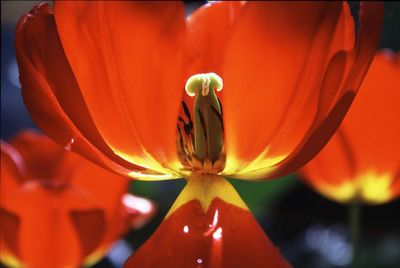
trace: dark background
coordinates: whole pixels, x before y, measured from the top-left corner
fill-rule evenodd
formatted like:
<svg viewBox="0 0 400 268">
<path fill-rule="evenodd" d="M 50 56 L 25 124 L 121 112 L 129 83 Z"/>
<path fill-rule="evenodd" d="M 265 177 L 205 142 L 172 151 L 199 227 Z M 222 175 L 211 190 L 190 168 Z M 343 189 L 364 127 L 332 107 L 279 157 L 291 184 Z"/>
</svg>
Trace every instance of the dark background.
<svg viewBox="0 0 400 268">
<path fill-rule="evenodd" d="M 351 247 L 347 225 L 347 207 L 330 201 L 324 198 L 299 181 L 295 174 L 278 180 L 254 183 L 232 180 L 241 195 L 249 206 L 268 235 L 294 267 L 303 268 L 323 268 L 348 267 L 351 260 Z M 13 34 L 16 21 L 24 13 L 28 12 L 37 1 L 1 1 L 1 139 L 8 139 L 21 129 L 35 126 L 23 105 L 18 80 L 18 73 L 13 45 Z M 377 206 L 363 206 L 362 211 L 362 246 L 363 268 L 400 268 L 400 200 L 388 204 Z M 158 204 L 158 212 L 155 218 L 146 226 L 140 230 L 129 233 L 124 240 L 119 241 L 108 256 L 94 267 L 120 267 L 123 262 L 130 252 L 141 245 L 152 233 L 157 227 L 184 185 L 184 180 L 162 182 L 132 182 L 131 189 L 135 194 L 149 197 Z M 400 51 L 400 4 L 395 2 L 385 2 L 385 18 L 380 47 Z M 187 2 L 188 13 L 203 3 L 201 2 Z M 351 2 L 352 11 L 357 10 L 358 2 Z"/>
</svg>

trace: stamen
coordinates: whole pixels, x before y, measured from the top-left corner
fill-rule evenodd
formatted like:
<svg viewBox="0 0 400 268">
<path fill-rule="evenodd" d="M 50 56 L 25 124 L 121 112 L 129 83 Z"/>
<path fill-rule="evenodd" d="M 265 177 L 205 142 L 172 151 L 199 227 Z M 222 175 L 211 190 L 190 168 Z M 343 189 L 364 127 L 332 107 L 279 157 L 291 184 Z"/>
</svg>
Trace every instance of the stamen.
<svg viewBox="0 0 400 268">
<path fill-rule="evenodd" d="M 180 116 L 178 116 L 178 120 L 184 124 L 186 124 L 186 123 L 182 117 Z"/>
<path fill-rule="evenodd" d="M 205 120 L 203 115 L 200 109 L 197 109 L 197 111 L 199 115 L 200 122 L 203 130 L 205 140 L 207 140 L 207 130 Z"/>
<path fill-rule="evenodd" d="M 178 124 L 177 128 L 179 133 L 179 136 L 180 146 L 182 150 L 185 148 L 182 136 L 181 130 Z"/>
<path fill-rule="evenodd" d="M 220 123 L 222 131 L 223 131 L 223 119 L 222 114 L 219 113 L 216 108 L 210 105 L 210 107 L 218 119 Z M 221 110 L 222 112 L 222 109 Z"/>
<path fill-rule="evenodd" d="M 191 115 L 189 110 L 185 102 L 183 101 L 182 100 L 182 104 L 184 111 L 184 112 L 189 121 L 190 123 L 191 121 Z"/>
</svg>

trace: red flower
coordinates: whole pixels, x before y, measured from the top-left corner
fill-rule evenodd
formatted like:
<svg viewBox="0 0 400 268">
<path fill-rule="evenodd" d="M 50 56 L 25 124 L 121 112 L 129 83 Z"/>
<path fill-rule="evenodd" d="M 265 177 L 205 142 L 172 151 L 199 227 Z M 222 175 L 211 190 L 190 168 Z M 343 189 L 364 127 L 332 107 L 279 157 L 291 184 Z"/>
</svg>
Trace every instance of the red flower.
<svg viewBox="0 0 400 268">
<path fill-rule="evenodd" d="M 99 260 L 107 251 L 114 241 L 120 238 L 130 227 L 138 227 L 149 219 L 153 213 L 154 208 L 149 201 L 126 193 L 128 181 L 124 178 L 106 171 L 58 146 L 46 137 L 31 131 L 24 131 L 8 143 L 2 142 L 1 147 L 1 240 L 1 260 L 9 266 L 40 267 L 76 267 L 91 264 Z"/>
<path fill-rule="evenodd" d="M 371 67 L 349 112 L 338 131 L 324 149 L 303 170 L 304 178 L 317 190 L 324 195 L 336 201 L 346 203 L 354 201 L 376 204 L 388 202 L 400 195 L 400 160 L 399 156 L 400 140 L 400 126 L 399 122 L 400 114 L 399 100 L 400 96 L 400 55 L 382 51 L 376 55 Z"/>
<path fill-rule="evenodd" d="M 178 2 L 102 2 L 60 1 L 55 3 L 54 15 L 47 5 L 39 5 L 20 20 L 16 32 L 16 51 L 25 103 L 37 124 L 53 139 L 105 167 L 137 179 L 154 180 L 184 177 L 190 182 L 176 202 L 164 224 L 175 219 L 173 212 L 187 216 L 187 206 L 202 206 L 204 222 L 218 210 L 222 214 L 230 205 L 249 214 L 246 206 L 231 186 L 221 176 L 249 179 L 272 178 L 290 173 L 302 166 L 319 151 L 336 129 L 350 105 L 367 70 L 377 46 L 382 18 L 382 3 L 362 3 L 359 34 L 355 39 L 353 19 L 346 2 L 224 2 L 207 4 L 185 20 L 183 4 Z M 287 266 L 276 251 L 269 251 L 259 260 L 258 265 Z M 176 247 L 168 257 L 170 261 L 177 258 L 182 249 L 189 252 L 181 264 L 190 259 L 195 250 L 175 243 Z M 240 237 L 229 230 L 233 221 L 222 220 L 224 237 Z M 240 248 L 250 256 L 255 253 L 246 249 L 253 248 L 251 239 L 241 239 Z M 239 254 L 228 254 L 237 265 L 246 261 Z M 265 236 L 264 241 L 260 248 L 268 248 L 270 243 Z M 141 259 L 133 257 L 129 264 L 142 263 Z M 153 258 L 155 267 L 166 259 Z M 144 244 L 141 250 L 145 252 L 155 249 Z M 222 251 L 231 252 L 225 243 Z M 178 228 L 173 224 L 161 229 Z M 226 266 L 228 260 L 223 259 L 221 266 Z M 148 256 L 139 251 L 136 256 Z M 210 247 L 205 250 L 214 254 Z"/>
</svg>

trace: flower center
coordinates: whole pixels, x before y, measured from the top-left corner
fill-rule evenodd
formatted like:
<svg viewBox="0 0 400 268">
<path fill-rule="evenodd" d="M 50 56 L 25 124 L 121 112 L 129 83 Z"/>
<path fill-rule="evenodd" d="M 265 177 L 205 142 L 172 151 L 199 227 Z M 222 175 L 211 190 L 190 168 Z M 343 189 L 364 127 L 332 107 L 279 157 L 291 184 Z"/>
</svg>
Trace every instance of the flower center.
<svg viewBox="0 0 400 268">
<path fill-rule="evenodd" d="M 207 73 L 205 74 L 197 74 L 192 76 L 187 80 L 185 88 L 188 95 L 195 98 L 193 110 L 191 113 L 185 102 L 182 102 L 183 112 L 185 119 L 179 116 L 178 129 L 178 150 L 180 159 L 184 166 L 193 172 L 204 174 L 217 174 L 224 169 L 225 161 L 225 155 L 223 151 L 223 129 L 222 106 L 214 90 L 221 91 L 223 86 L 222 80 L 216 73 Z M 192 121 L 192 114 L 194 114 L 194 121 Z"/>
</svg>

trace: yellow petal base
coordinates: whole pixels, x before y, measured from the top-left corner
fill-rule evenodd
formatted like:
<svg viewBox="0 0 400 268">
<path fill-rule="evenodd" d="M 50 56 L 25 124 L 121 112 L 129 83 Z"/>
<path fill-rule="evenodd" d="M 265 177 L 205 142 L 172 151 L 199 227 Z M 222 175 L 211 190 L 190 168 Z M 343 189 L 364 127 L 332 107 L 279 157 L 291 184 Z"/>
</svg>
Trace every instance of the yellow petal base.
<svg viewBox="0 0 400 268">
<path fill-rule="evenodd" d="M 187 184 L 172 206 L 165 218 L 166 218 L 183 205 L 193 200 L 198 200 L 206 213 L 212 201 L 217 197 L 228 203 L 244 209 L 249 210 L 248 208 L 237 192 L 234 188 L 224 177 L 216 175 L 208 174 L 203 175 L 190 176 L 187 180 Z"/>
</svg>

